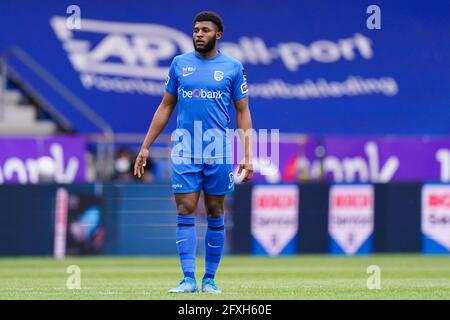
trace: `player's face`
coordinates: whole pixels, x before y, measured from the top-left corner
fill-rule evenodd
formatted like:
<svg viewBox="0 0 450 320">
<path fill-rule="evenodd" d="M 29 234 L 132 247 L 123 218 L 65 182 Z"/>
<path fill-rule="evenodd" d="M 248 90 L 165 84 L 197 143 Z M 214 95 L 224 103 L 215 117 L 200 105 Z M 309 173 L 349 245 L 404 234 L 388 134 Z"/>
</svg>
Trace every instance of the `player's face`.
<svg viewBox="0 0 450 320">
<path fill-rule="evenodd" d="M 195 50 L 202 53 L 207 53 L 211 51 L 215 46 L 216 42 L 221 36 L 221 32 L 217 31 L 217 26 L 213 22 L 209 21 L 203 21 L 201 22 L 196 22 L 194 26 L 193 37 L 193 42 Z"/>
</svg>

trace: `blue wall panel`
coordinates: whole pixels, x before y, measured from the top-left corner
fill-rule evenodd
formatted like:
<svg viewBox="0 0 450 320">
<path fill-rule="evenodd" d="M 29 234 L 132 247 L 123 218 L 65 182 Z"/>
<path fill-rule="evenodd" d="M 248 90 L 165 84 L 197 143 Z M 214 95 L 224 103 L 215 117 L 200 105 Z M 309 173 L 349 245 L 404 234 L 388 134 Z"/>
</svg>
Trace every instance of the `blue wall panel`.
<svg viewBox="0 0 450 320">
<path fill-rule="evenodd" d="M 173 57 L 192 49 L 192 20 L 196 13 L 205 9 L 217 11 L 224 18 L 225 30 L 220 49 L 241 60 L 247 72 L 255 128 L 278 128 L 283 132 L 302 132 L 314 134 L 450 134 L 449 117 L 450 53 L 450 2 L 445 0 L 396 1 L 382 0 L 376 2 L 381 11 L 381 30 L 371 30 L 366 27 L 367 9 L 374 2 L 353 0 L 334 1 L 290 0 L 279 2 L 268 0 L 230 1 L 167 0 L 163 1 L 117 0 L 106 3 L 101 0 L 80 0 L 76 2 L 81 11 L 81 29 L 66 30 L 67 8 L 73 1 L 2 0 L 0 4 L 1 20 L 0 52 L 14 45 L 22 48 L 106 120 L 116 132 L 144 133 L 161 98 L 168 68 Z M 17 73 L 64 115 L 73 128 L 82 132 L 96 131 L 95 127 L 13 57 L 10 62 Z M 169 132 L 175 127 L 175 115 L 165 131 Z"/>
</svg>

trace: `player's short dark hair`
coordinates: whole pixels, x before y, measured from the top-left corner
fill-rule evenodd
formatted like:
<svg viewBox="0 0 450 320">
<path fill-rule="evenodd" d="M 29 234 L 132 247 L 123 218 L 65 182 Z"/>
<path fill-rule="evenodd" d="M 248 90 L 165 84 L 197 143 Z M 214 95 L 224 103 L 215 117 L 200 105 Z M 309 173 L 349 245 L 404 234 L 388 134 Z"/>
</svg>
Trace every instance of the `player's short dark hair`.
<svg viewBox="0 0 450 320">
<path fill-rule="evenodd" d="M 216 13 L 211 11 L 202 11 L 195 16 L 193 23 L 195 25 L 196 22 L 207 21 L 213 22 L 218 28 L 218 31 L 223 32 L 224 27 L 222 18 Z"/>
</svg>

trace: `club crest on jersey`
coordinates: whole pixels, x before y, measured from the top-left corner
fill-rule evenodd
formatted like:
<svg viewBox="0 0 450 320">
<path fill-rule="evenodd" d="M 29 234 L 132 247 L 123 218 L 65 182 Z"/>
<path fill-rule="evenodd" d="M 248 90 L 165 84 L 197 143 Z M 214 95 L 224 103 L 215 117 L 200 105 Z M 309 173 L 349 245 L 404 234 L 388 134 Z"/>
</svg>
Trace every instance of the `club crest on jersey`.
<svg viewBox="0 0 450 320">
<path fill-rule="evenodd" d="M 214 73 L 214 79 L 217 81 L 221 81 L 223 79 L 224 73 L 222 71 L 218 70 L 217 69 Z"/>
</svg>

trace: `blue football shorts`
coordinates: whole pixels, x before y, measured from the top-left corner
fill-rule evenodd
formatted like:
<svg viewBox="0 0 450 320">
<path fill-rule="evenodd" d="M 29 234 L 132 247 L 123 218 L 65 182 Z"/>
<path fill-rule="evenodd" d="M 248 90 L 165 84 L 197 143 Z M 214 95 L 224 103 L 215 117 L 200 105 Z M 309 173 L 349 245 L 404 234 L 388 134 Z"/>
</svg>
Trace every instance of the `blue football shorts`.
<svg viewBox="0 0 450 320">
<path fill-rule="evenodd" d="M 177 164 L 172 162 L 172 189 L 174 193 L 190 193 L 202 190 L 207 194 L 212 195 L 224 195 L 234 191 L 234 182 L 232 168 L 232 164 L 222 163 L 214 163 L 208 164 L 207 161 L 197 164 L 192 161 L 188 164 Z"/>
</svg>

